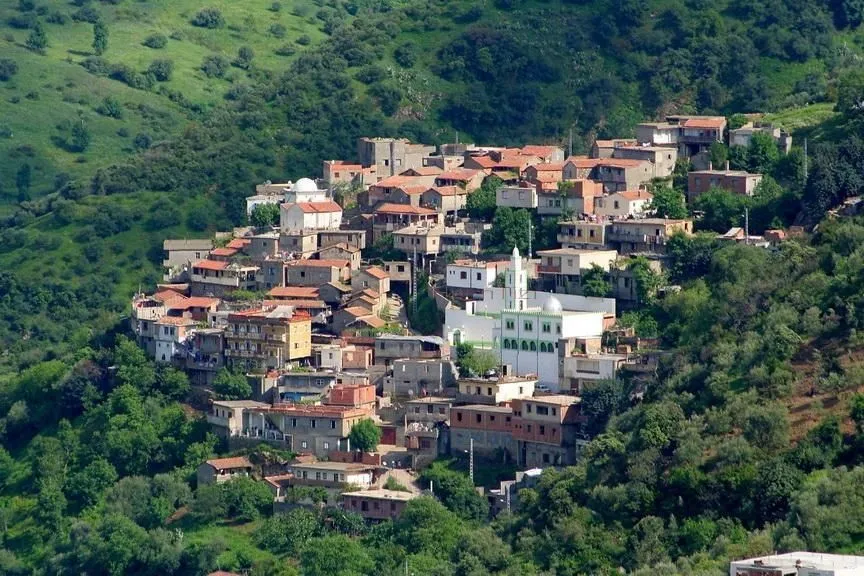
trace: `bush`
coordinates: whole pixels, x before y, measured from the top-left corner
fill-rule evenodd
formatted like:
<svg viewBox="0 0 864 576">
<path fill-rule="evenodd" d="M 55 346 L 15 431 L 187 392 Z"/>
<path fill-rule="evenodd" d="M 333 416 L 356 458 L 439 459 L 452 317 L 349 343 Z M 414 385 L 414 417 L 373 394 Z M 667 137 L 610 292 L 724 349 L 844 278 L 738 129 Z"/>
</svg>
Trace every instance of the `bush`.
<svg viewBox="0 0 864 576">
<path fill-rule="evenodd" d="M 111 71 L 111 66 L 108 61 L 100 57 L 90 56 L 82 61 L 81 65 L 90 73 L 96 75 L 108 75 Z"/>
<path fill-rule="evenodd" d="M 144 40 L 142 44 L 147 47 L 154 49 L 160 49 L 164 48 L 167 44 L 167 37 L 161 34 L 156 33 L 149 36 Z"/>
<path fill-rule="evenodd" d="M 282 8 L 282 6 L 280 2 L 273 2 L 270 7 L 269 10 L 273 12 L 280 12 Z"/>
<path fill-rule="evenodd" d="M 32 0 L 19 0 L 18 10 L 22 12 L 27 12 L 31 11 L 35 9 L 35 2 Z"/>
<path fill-rule="evenodd" d="M 356 79 L 361 82 L 368 85 L 382 81 L 386 76 L 386 72 L 382 67 L 375 65 L 371 65 L 363 68 L 356 73 Z"/>
<path fill-rule="evenodd" d="M 133 140 L 133 146 L 138 150 L 142 150 L 149 149 L 152 143 L 152 138 L 149 134 L 145 133 L 138 133 Z"/>
<path fill-rule="evenodd" d="M 412 68 L 416 62 L 419 50 L 416 44 L 410 42 L 406 42 L 395 49 L 394 54 L 394 58 L 399 65 L 405 68 Z"/>
<path fill-rule="evenodd" d="M 252 61 L 254 58 L 254 51 L 249 46 L 244 46 L 239 48 L 237 57 L 232 64 L 243 69 L 248 69 L 252 66 Z"/>
<path fill-rule="evenodd" d="M 113 118 L 120 119 L 123 117 L 123 106 L 121 102 L 115 98 L 109 96 L 105 98 L 96 110 L 99 114 Z"/>
<path fill-rule="evenodd" d="M 205 56 L 200 69 L 209 77 L 213 77 L 222 78 L 225 74 L 229 67 L 229 63 L 227 59 L 220 55 L 214 55 Z"/>
<path fill-rule="evenodd" d="M 296 42 L 301 45 L 306 46 L 310 44 L 311 44 L 311 39 L 308 35 L 304 34 L 297 38 Z"/>
<path fill-rule="evenodd" d="M 69 18 L 65 13 L 57 11 L 53 11 L 47 15 L 46 20 L 49 23 L 59 25 L 64 25 L 68 22 Z"/>
<path fill-rule="evenodd" d="M 235 101 L 240 99 L 251 92 L 250 87 L 244 84 L 234 84 L 228 89 L 224 95 L 224 99 Z"/>
<path fill-rule="evenodd" d="M 87 22 L 93 24 L 100 20 L 99 12 L 91 6 L 83 6 L 72 14 L 72 19 L 77 22 Z"/>
<path fill-rule="evenodd" d="M 18 67 L 17 63 L 13 60 L 6 58 L 2 58 L 0 61 L 0 81 L 7 81 L 13 77 L 18 71 Z"/>
<path fill-rule="evenodd" d="M 121 64 L 117 64 L 110 67 L 109 77 L 116 80 L 126 83 L 130 87 L 138 89 L 148 89 L 152 87 L 153 82 L 152 78 L 140 73 L 129 67 Z"/>
<path fill-rule="evenodd" d="M 153 75 L 154 78 L 158 81 L 164 82 L 170 80 L 173 72 L 173 64 L 172 60 L 160 59 L 152 62 L 148 68 L 148 73 Z"/>
<path fill-rule="evenodd" d="M 216 29 L 224 27 L 225 23 L 224 17 L 222 16 L 221 11 L 215 8 L 203 8 L 192 18 L 191 23 L 196 26 L 212 29 Z"/>
<path fill-rule="evenodd" d="M 7 22 L 11 27 L 18 29 L 29 29 L 33 28 L 37 20 L 37 16 L 31 12 L 19 15 L 13 16 L 8 19 Z"/>
<path fill-rule="evenodd" d="M 296 53 L 296 49 L 292 46 L 288 44 L 285 44 L 273 50 L 276 55 L 284 56 L 288 57 L 293 55 Z"/>
<path fill-rule="evenodd" d="M 274 23 L 269 27 L 270 34 L 277 38 L 283 38 L 286 34 L 286 27 L 278 23 Z"/>
</svg>

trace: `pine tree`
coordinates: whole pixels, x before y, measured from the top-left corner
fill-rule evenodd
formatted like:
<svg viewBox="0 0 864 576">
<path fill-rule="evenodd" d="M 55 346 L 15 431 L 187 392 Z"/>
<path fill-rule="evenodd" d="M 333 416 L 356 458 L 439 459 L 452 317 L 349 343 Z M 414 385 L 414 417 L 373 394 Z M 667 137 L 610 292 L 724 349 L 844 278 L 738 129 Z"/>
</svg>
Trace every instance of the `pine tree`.
<svg viewBox="0 0 864 576">
<path fill-rule="evenodd" d="M 26 46 L 33 51 L 44 55 L 45 49 L 48 45 L 47 36 L 41 22 L 36 21 L 26 42 Z"/>
<path fill-rule="evenodd" d="M 101 19 L 94 23 L 93 32 L 94 37 L 92 46 L 95 54 L 98 56 L 102 55 L 107 50 L 108 44 L 108 29 L 104 22 Z"/>
</svg>

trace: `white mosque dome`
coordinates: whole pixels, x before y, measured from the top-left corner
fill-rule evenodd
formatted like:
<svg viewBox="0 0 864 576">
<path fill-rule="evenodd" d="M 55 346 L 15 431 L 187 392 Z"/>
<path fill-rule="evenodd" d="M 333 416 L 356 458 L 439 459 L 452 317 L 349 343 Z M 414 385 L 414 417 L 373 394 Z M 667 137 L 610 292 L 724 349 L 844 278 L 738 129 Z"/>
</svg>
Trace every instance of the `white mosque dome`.
<svg viewBox="0 0 864 576">
<path fill-rule="evenodd" d="M 555 296 L 551 296 L 543 305 L 542 310 L 543 312 L 554 313 L 559 313 L 563 311 L 563 307 L 560 301 Z"/>
<path fill-rule="evenodd" d="M 313 180 L 304 177 L 299 179 L 292 187 L 291 190 L 294 192 L 315 192 L 319 189 L 316 184 Z"/>
</svg>

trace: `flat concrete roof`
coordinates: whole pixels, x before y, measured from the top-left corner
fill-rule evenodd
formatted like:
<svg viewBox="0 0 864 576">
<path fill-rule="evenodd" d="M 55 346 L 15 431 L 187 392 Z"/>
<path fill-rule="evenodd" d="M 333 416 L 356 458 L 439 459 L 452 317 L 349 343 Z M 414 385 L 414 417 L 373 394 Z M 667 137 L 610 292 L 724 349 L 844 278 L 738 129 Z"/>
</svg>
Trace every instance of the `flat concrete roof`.
<svg viewBox="0 0 864 576">
<path fill-rule="evenodd" d="M 380 489 L 378 490 L 365 490 L 350 492 L 344 492 L 340 495 L 344 497 L 358 497 L 371 498 L 385 500 L 408 501 L 418 497 L 418 495 L 410 492 L 389 490 L 385 489 Z"/>
</svg>

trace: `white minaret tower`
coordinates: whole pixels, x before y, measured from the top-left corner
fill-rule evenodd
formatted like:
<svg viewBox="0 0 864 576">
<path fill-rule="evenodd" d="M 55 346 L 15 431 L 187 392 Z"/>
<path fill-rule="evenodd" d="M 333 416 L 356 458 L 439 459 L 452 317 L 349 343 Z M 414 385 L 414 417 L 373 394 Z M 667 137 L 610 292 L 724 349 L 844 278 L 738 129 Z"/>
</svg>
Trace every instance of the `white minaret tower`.
<svg viewBox="0 0 864 576">
<path fill-rule="evenodd" d="M 512 310 L 523 310 L 527 308 L 527 273 L 522 266 L 522 260 L 518 248 L 514 246 L 511 258 L 511 264 L 505 278 L 505 309 Z"/>
</svg>

